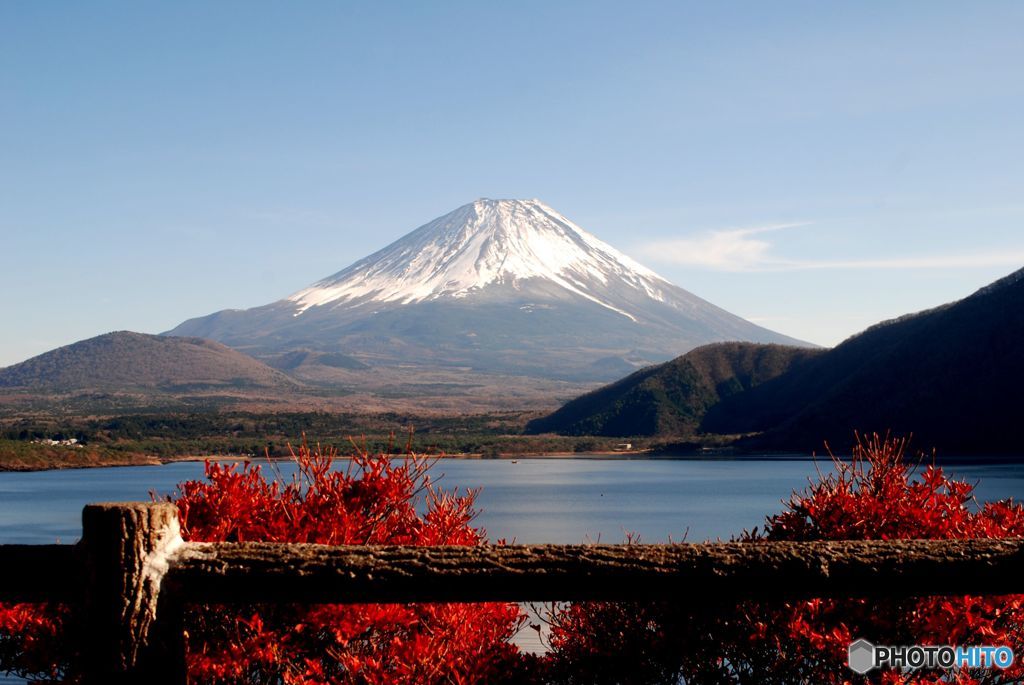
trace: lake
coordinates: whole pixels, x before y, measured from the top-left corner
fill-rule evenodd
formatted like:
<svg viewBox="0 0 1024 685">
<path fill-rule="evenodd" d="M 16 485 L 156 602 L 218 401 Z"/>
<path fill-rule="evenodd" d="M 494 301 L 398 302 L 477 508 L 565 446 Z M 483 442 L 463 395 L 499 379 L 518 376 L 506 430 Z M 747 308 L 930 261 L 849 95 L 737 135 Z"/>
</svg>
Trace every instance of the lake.
<svg viewBox="0 0 1024 685">
<path fill-rule="evenodd" d="M 782 510 L 782 501 L 817 473 L 810 459 L 596 459 L 524 458 L 515 463 L 509 460 L 439 460 L 430 473 L 444 488 L 482 487 L 477 503 L 481 513 L 475 524 L 484 527 L 492 540 L 502 538 L 522 543 L 621 542 L 628 531 L 639 535 L 644 542 L 723 540 L 763 523 L 765 515 Z M 79 539 L 81 508 L 89 502 L 147 500 L 149 491 L 170 494 L 179 481 L 203 477 L 203 463 L 182 462 L 159 466 L 123 467 L 24 473 L 0 473 L 0 543 L 70 543 Z M 1024 497 L 1024 463 L 956 461 L 945 466 L 948 472 L 979 485 L 976 493 L 979 501 Z M 279 464 L 286 478 L 294 471 L 290 463 Z M 818 461 L 823 470 L 831 463 Z"/>
<path fill-rule="evenodd" d="M 485 528 L 492 540 L 500 538 L 525 543 L 621 542 L 628 530 L 647 542 L 722 540 L 763 523 L 765 515 L 781 511 L 792 490 L 804 488 L 817 471 L 811 459 L 684 459 L 524 458 L 517 461 L 441 459 L 430 472 L 443 488 L 483 488 L 477 501 L 481 514 L 475 523 Z M 25 473 L 0 473 L 0 543 L 70 543 L 79 539 L 81 508 L 89 502 L 147 500 L 149 491 L 169 495 L 180 481 L 203 477 L 203 463 L 182 462 L 158 466 L 104 468 Z M 955 460 L 945 465 L 946 471 L 978 485 L 976 494 L 979 501 L 1024 497 L 1024 462 Z M 529 651 L 543 651 L 535 633 L 525 628 L 515 642 Z M 287 479 L 294 471 L 293 464 L 282 463 L 278 466 Z M 25 682 L 0 675 L 0 684 Z M 818 461 L 818 467 L 829 471 L 829 461 Z"/>
</svg>

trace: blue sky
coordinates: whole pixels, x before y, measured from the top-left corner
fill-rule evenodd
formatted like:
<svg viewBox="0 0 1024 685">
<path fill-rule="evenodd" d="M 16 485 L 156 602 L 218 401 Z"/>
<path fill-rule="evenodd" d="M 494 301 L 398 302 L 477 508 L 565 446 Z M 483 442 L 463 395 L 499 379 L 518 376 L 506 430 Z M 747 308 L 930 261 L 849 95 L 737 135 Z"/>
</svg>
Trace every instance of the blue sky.
<svg viewBox="0 0 1024 685">
<path fill-rule="evenodd" d="M 1024 4 L 1018 2 L 528 3 L 246 2 L 8 2 L 0 4 L 0 240 L 2 244 L 0 366 L 109 330 L 163 331 L 192 316 L 271 302 L 337 270 L 431 219 L 478 197 L 536 197 L 684 288 L 768 327 L 821 344 L 833 344 L 877 321 L 953 300 L 1024 264 Z"/>
</svg>

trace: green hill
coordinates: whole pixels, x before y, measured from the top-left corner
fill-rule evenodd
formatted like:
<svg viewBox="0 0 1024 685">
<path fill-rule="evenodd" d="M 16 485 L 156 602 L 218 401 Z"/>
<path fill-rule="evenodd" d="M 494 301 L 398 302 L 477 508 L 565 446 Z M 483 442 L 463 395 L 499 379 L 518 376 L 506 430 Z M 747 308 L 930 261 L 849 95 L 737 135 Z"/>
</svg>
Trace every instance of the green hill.
<svg viewBox="0 0 1024 685">
<path fill-rule="evenodd" d="M 552 414 L 531 423 L 528 430 L 571 434 L 676 436 L 701 433 L 728 436 L 748 434 L 735 445 L 743 450 L 820 450 L 825 439 L 841 450 L 851 443 L 853 431 L 913 433 L 922 448 L 935 447 L 947 454 L 1023 453 L 1024 400 L 1024 268 L 962 300 L 876 325 L 827 352 L 746 344 L 721 344 L 700 348 L 667 364 L 646 369 L 574 400 Z"/>
<path fill-rule="evenodd" d="M 958 302 L 877 325 L 789 373 L 743 394 L 727 398 L 708 412 L 700 428 L 711 433 L 764 432 L 741 444 L 752 449 L 820 449 L 824 439 L 843 449 L 850 443 L 852 431 L 914 433 L 916 444 L 924 448 L 935 447 L 946 453 L 1024 452 L 1020 438 L 1024 405 L 1024 272 L 1019 271 Z"/>
<path fill-rule="evenodd" d="M 623 379 L 573 400 L 552 414 L 530 422 L 526 430 L 532 433 L 553 432 L 575 435 L 632 436 L 671 435 L 678 436 L 691 434 L 700 424 L 707 410 L 723 399 L 764 383 L 807 362 L 822 352 L 812 349 L 748 343 L 719 343 L 700 347 L 674 360 L 638 371 Z"/>
</svg>

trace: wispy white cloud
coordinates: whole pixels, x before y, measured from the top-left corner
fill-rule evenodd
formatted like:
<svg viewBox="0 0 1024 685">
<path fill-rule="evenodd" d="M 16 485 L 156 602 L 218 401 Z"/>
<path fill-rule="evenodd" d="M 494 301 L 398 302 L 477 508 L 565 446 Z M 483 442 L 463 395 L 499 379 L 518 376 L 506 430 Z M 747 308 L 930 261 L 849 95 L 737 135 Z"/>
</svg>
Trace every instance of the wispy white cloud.
<svg viewBox="0 0 1024 685">
<path fill-rule="evenodd" d="M 655 261 L 680 265 L 698 266 L 721 270 L 753 270 L 778 261 L 771 255 L 772 244 L 760 235 L 810 225 L 810 223 L 781 223 L 731 229 L 715 230 L 694 237 L 657 241 L 641 246 L 638 252 L 643 256 Z"/>
<path fill-rule="evenodd" d="M 971 253 L 896 256 L 876 259 L 843 259 L 793 260 L 776 254 L 773 243 L 764 236 L 769 233 L 812 225 L 812 222 L 770 224 L 759 226 L 708 231 L 698 236 L 669 240 L 656 241 L 641 245 L 637 251 L 641 256 L 655 262 L 685 266 L 694 266 L 723 271 L 788 271 L 834 269 L 940 269 L 1006 266 L 1024 266 L 1024 247 Z"/>
</svg>

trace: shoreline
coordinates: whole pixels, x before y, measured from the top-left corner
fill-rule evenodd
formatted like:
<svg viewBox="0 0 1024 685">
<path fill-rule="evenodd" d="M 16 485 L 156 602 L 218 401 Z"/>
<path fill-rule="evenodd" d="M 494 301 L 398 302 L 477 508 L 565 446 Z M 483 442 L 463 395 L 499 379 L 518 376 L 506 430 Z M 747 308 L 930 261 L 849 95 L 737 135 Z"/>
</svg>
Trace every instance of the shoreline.
<svg viewBox="0 0 1024 685">
<path fill-rule="evenodd" d="M 814 461 L 827 462 L 832 459 L 827 455 L 813 455 L 804 453 L 746 454 L 716 452 L 705 454 L 662 454 L 647 450 L 630 450 L 632 451 L 541 452 L 487 456 L 478 453 L 422 454 L 417 455 L 441 461 L 452 460 L 501 461 L 513 463 L 524 460 L 635 461 L 744 461 L 759 462 Z M 214 461 L 224 463 L 284 463 L 292 461 L 292 457 L 251 457 L 216 455 L 186 455 L 170 457 L 158 457 L 154 455 L 132 455 L 123 460 L 102 459 L 89 463 L 62 462 L 39 465 L 20 463 L 0 465 L 0 473 L 18 473 L 146 466 L 160 466 L 183 462 L 197 462 Z M 934 463 L 939 466 L 973 464 L 1024 464 L 1024 455 L 983 455 L 936 456 Z M 927 464 L 932 460 L 917 461 L 911 458 L 908 463 Z M 403 454 L 392 454 L 396 458 L 405 458 Z M 848 455 L 841 455 L 841 460 L 846 461 Z"/>
<path fill-rule="evenodd" d="M 523 460 L 638 461 L 683 461 L 734 460 L 769 461 L 784 460 L 811 460 L 811 455 L 736 455 L 732 454 L 682 455 L 660 454 L 645 450 L 626 451 L 592 451 L 584 453 L 563 451 L 553 452 L 540 452 L 486 456 L 480 453 L 417 454 L 431 459 L 517 462 Z M 149 455 L 140 455 L 123 460 L 103 460 L 91 463 L 64 462 L 38 466 L 20 464 L 10 465 L 0 465 L 0 473 L 13 473 L 141 466 L 159 466 L 184 462 L 200 462 L 211 461 L 233 463 L 286 463 L 292 461 L 292 457 L 253 457 L 214 455 L 186 455 L 171 457 L 160 457 Z M 396 458 L 405 458 L 403 454 L 392 454 Z"/>
</svg>

